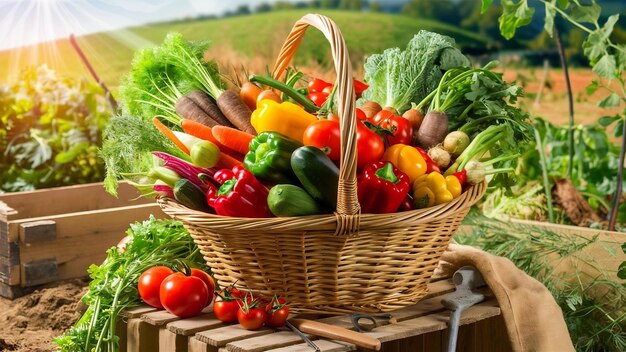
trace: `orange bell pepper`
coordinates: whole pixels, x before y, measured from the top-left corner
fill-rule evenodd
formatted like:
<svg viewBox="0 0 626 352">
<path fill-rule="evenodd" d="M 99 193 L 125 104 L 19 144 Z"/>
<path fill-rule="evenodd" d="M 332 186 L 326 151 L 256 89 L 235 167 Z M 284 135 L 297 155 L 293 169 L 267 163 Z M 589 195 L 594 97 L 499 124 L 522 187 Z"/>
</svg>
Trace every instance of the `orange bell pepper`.
<svg viewBox="0 0 626 352">
<path fill-rule="evenodd" d="M 427 164 L 426 162 L 418 150 L 413 146 L 402 144 L 395 144 L 388 148 L 383 155 L 382 160 L 385 161 L 389 161 L 401 171 L 405 173 L 409 176 L 411 184 L 419 177 L 425 174 L 427 170 Z"/>
</svg>

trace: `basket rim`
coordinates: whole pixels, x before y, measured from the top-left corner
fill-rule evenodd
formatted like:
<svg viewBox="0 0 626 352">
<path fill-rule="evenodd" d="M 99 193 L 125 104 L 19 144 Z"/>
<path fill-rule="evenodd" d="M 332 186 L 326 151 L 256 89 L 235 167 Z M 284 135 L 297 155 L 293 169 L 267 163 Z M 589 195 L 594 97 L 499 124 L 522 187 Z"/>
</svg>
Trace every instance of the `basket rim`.
<svg viewBox="0 0 626 352">
<path fill-rule="evenodd" d="M 156 201 L 165 213 L 175 219 L 221 232 L 235 232 L 261 230 L 266 231 L 287 232 L 335 231 L 342 217 L 336 214 L 328 214 L 292 217 L 251 218 L 228 217 L 191 209 L 169 198 L 161 198 Z M 401 212 L 378 214 L 358 214 L 354 216 L 360 229 L 374 229 L 387 230 L 395 228 L 404 228 L 446 219 L 451 215 L 470 207 L 478 201 L 486 191 L 487 185 L 485 181 L 469 188 L 458 197 L 447 203 L 427 208 Z"/>
</svg>

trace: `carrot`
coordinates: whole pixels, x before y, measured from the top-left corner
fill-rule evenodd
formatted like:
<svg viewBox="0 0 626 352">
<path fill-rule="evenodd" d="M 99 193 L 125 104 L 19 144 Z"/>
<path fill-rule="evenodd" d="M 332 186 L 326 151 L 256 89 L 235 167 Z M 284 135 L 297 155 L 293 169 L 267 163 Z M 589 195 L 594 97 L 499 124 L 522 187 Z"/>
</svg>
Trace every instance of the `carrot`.
<svg viewBox="0 0 626 352">
<path fill-rule="evenodd" d="M 198 138 L 209 141 L 217 145 L 221 148 L 222 146 L 213 135 L 212 128 L 199 122 L 192 120 L 183 118 L 181 121 L 181 126 L 184 132 Z"/>
<path fill-rule="evenodd" d="M 182 118 L 194 121 L 210 127 L 217 125 L 218 123 L 193 101 L 193 100 L 186 96 L 181 96 L 177 101 L 175 105 L 175 110 L 178 115 Z"/>
<path fill-rule="evenodd" d="M 216 126 L 212 128 L 212 132 L 215 139 L 217 139 L 220 143 L 237 152 L 245 155 L 249 150 L 249 145 L 252 140 L 254 136 L 250 134 L 236 129 L 223 126 Z"/>
<path fill-rule="evenodd" d="M 233 127 L 233 126 L 209 95 L 202 91 L 198 90 L 194 90 L 187 94 L 187 97 L 190 99 L 218 124 Z"/>
<path fill-rule="evenodd" d="M 220 158 L 216 166 L 216 167 L 230 169 L 235 166 L 241 166 L 244 164 L 239 160 L 235 158 L 224 153 L 220 153 Z"/>
<path fill-rule="evenodd" d="M 243 102 L 252 110 L 256 109 L 257 98 L 261 91 L 263 90 L 254 84 L 249 82 L 245 82 L 241 87 L 240 92 L 240 96 Z"/>
<path fill-rule="evenodd" d="M 205 140 L 209 141 L 217 145 L 221 152 L 222 153 L 234 158 L 243 160 L 243 157 L 237 152 L 227 147 L 221 143 L 214 137 L 213 133 L 212 128 L 195 121 L 185 119 L 181 119 L 181 126 L 184 132 L 195 137 Z"/>
<path fill-rule="evenodd" d="M 251 112 L 247 105 L 243 102 L 238 94 L 229 90 L 227 90 L 220 94 L 216 101 L 217 105 L 231 123 L 241 130 L 251 134 L 256 135 L 256 132 L 250 122 Z"/>
<path fill-rule="evenodd" d="M 175 134 L 156 117 L 154 117 L 153 120 L 153 124 L 162 134 L 179 147 L 182 151 L 188 155 L 189 155 L 190 152 L 188 148 L 177 138 Z"/>
</svg>

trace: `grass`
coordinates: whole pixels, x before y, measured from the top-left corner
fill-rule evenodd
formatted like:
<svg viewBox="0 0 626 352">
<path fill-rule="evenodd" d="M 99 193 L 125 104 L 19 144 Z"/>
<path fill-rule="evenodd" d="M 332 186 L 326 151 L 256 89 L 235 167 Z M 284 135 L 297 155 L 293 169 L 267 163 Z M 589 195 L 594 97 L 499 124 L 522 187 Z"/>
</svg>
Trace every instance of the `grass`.
<svg viewBox="0 0 626 352">
<path fill-rule="evenodd" d="M 145 45 L 159 44 L 167 32 L 178 31 L 191 40 L 210 40 L 214 49 L 211 53 L 224 65 L 221 53 L 235 52 L 244 58 L 256 61 L 264 65 L 271 65 L 294 22 L 309 11 L 303 9 L 213 20 L 205 20 L 165 23 L 95 34 L 79 37 L 78 41 L 104 82 L 115 89 L 123 74 L 129 69 L 134 50 Z M 332 18 L 340 27 L 350 50 L 351 59 L 356 69 L 361 65 L 366 55 L 395 46 L 404 46 L 414 34 L 423 29 L 453 36 L 462 48 L 486 46 L 486 40 L 477 34 L 440 22 L 395 15 L 324 10 L 319 12 Z M 67 40 L 62 40 L 0 53 L 0 82 L 15 78 L 21 67 L 45 63 L 65 74 L 83 77 L 89 77 Z M 296 59 L 296 64 L 303 66 L 320 66 L 328 70 L 331 58 L 327 43 L 319 31 L 312 29 L 307 32 Z"/>
</svg>

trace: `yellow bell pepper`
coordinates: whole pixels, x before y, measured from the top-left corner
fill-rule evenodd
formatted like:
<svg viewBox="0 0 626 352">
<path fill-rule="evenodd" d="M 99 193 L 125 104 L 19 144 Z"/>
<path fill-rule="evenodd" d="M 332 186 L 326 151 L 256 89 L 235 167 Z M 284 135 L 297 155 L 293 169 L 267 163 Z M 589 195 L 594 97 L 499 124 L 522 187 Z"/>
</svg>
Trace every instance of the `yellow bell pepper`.
<svg viewBox="0 0 626 352">
<path fill-rule="evenodd" d="M 382 160 L 385 161 L 389 161 L 400 170 L 408 175 L 412 184 L 417 178 L 425 174 L 427 170 L 427 166 L 426 162 L 418 150 L 414 147 L 402 144 L 395 144 L 388 148 L 383 155 Z"/>
<path fill-rule="evenodd" d="M 456 177 L 452 176 L 445 177 L 441 174 L 436 172 L 430 172 L 432 173 L 419 177 L 413 184 L 413 196 L 415 204 L 417 208 L 424 208 L 442 204 L 449 202 L 461 195 L 462 189 L 460 183 Z"/>
<path fill-rule="evenodd" d="M 278 103 L 272 100 L 264 99 L 257 104 L 257 108 L 252 113 L 250 122 L 255 129 L 257 133 L 268 131 L 278 132 L 302 143 L 305 129 L 311 124 L 319 120 L 313 115 L 308 113 L 301 107 L 290 102 L 286 102 Z"/>
</svg>

